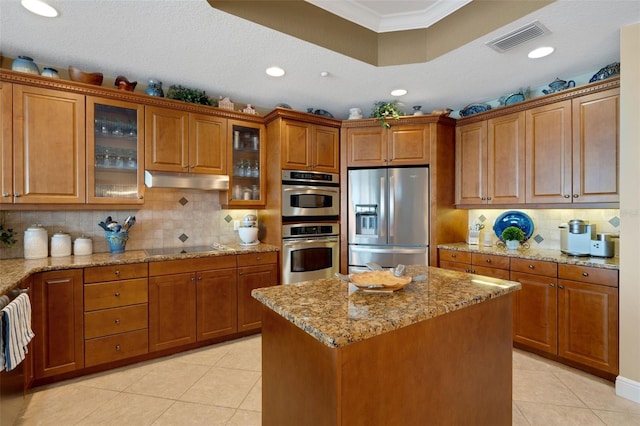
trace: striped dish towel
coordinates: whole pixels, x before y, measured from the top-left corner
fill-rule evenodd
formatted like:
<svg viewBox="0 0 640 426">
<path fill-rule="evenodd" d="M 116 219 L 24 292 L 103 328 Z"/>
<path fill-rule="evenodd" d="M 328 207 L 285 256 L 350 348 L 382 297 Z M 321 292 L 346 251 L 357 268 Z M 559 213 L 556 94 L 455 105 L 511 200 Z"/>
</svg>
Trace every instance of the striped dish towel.
<svg viewBox="0 0 640 426">
<path fill-rule="evenodd" d="M 4 314 L 0 312 L 0 372 L 5 369 L 4 348 L 4 320 L 3 322 Z M 0 297 L 0 311 L 6 306 L 9 304 L 10 300 L 8 296 L 4 295 Z"/>
<path fill-rule="evenodd" d="M 31 304 L 28 296 L 23 293 L 18 296 L 2 310 L 4 319 L 3 330 L 4 350 L 5 366 L 7 371 L 11 371 L 24 360 L 28 351 L 27 346 L 34 336 L 31 326 Z"/>
</svg>

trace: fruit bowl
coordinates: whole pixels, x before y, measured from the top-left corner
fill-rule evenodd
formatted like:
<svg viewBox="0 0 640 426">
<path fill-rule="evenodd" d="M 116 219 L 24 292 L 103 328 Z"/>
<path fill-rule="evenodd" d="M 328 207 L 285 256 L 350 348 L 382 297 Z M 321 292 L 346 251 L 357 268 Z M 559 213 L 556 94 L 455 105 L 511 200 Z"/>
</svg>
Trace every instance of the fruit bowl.
<svg viewBox="0 0 640 426">
<path fill-rule="evenodd" d="M 89 84 L 101 86 L 103 79 L 103 73 L 88 73 L 84 72 L 77 68 L 73 66 L 69 66 L 69 74 L 72 81 L 76 81 Z"/>
</svg>

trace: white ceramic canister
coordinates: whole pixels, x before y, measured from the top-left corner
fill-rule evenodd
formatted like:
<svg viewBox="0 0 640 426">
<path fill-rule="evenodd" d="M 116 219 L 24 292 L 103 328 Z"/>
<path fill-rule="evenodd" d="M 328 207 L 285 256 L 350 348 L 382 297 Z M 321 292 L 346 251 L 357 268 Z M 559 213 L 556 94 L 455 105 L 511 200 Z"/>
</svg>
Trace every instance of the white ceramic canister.
<svg viewBox="0 0 640 426">
<path fill-rule="evenodd" d="M 40 225 L 36 225 L 34 224 L 25 230 L 24 237 L 24 255 L 25 259 L 39 259 L 48 257 L 48 234 L 45 228 Z"/>
<path fill-rule="evenodd" d="M 74 240 L 74 244 L 73 251 L 74 255 L 92 255 L 92 239 L 83 235 Z"/>
<path fill-rule="evenodd" d="M 70 235 L 60 231 L 53 234 L 51 238 L 51 257 L 62 257 L 71 255 L 71 240 Z"/>
</svg>

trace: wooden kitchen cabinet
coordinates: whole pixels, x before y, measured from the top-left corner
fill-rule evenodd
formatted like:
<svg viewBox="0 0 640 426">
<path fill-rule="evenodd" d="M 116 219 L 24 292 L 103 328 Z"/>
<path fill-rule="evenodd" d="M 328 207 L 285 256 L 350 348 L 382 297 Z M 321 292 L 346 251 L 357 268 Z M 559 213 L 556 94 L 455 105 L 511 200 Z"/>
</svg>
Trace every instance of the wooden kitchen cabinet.
<svg viewBox="0 0 640 426">
<path fill-rule="evenodd" d="M 563 358 L 609 373 L 615 376 L 619 371 L 618 336 L 618 271 L 572 265 L 560 264 L 558 271 L 558 355 Z"/>
<path fill-rule="evenodd" d="M 474 253 L 445 249 L 439 249 L 439 267 L 447 269 L 504 279 L 509 279 L 509 258 L 505 256 L 501 256 L 482 253 Z"/>
<path fill-rule="evenodd" d="M 85 171 L 86 167 L 85 110 L 85 96 L 80 94 L 15 84 L 13 88 L 13 132 L 14 180 L 13 203 L 81 204 L 86 202 L 86 188 Z"/>
<path fill-rule="evenodd" d="M 356 167 L 397 166 L 412 165 L 424 165 L 429 163 L 430 147 L 430 125 L 399 125 L 386 129 L 378 124 L 374 127 L 355 127 L 346 129 L 347 141 L 347 167 Z"/>
<path fill-rule="evenodd" d="M 13 141 L 12 120 L 13 96 L 12 94 L 13 88 L 12 84 L 0 82 L 0 204 L 13 203 Z"/>
<path fill-rule="evenodd" d="M 238 255 L 238 331 L 245 331 L 255 329 L 259 329 L 261 325 L 262 305 L 251 296 L 251 291 L 257 288 L 273 286 L 278 284 L 278 277 L 277 254 L 272 252 L 270 253 L 246 254 Z"/>
<path fill-rule="evenodd" d="M 32 326 L 35 336 L 33 340 L 34 364 L 34 376 L 36 380 L 74 371 L 84 367 L 83 310 L 83 269 L 73 269 L 38 273 L 33 277 L 31 298 L 32 308 Z"/>
<path fill-rule="evenodd" d="M 197 340 L 200 341 L 235 333 L 237 329 L 237 284 L 236 267 L 218 270 L 197 272 L 196 287 L 197 313 Z"/>
<path fill-rule="evenodd" d="M 512 204 L 525 203 L 525 117 L 523 112 L 520 112 L 457 127 L 456 132 L 456 204 Z"/>
<path fill-rule="evenodd" d="M 210 115 L 194 113 L 168 108 L 152 106 L 145 106 L 145 168 L 154 171 L 161 171 L 210 174 L 227 174 L 227 119 Z"/>
<path fill-rule="evenodd" d="M 606 202 L 619 202 L 619 165 L 620 149 L 619 145 L 620 101 L 619 89 L 609 90 L 579 97 L 572 100 L 573 150 L 573 172 L 572 181 L 573 185 L 572 196 L 573 203 Z"/>
<path fill-rule="evenodd" d="M 141 104 L 87 96 L 86 101 L 87 120 L 86 125 L 87 149 L 87 202 L 91 204 L 142 204 L 144 196 L 144 106 Z"/>
<path fill-rule="evenodd" d="M 148 268 L 146 263 L 121 265 L 104 266 L 85 268 L 84 275 L 84 313 L 85 367 L 116 361 L 148 353 Z"/>
<path fill-rule="evenodd" d="M 282 169 L 303 170 L 309 170 L 332 173 L 339 173 L 339 129 L 331 127 L 284 119 L 282 123 Z"/>
</svg>

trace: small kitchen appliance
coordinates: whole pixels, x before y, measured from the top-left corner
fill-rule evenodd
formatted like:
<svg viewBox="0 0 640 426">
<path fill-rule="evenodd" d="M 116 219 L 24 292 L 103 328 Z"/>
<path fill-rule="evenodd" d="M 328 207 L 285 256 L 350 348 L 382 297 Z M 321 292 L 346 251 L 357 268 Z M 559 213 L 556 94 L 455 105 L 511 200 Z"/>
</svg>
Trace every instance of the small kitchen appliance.
<svg viewBox="0 0 640 426">
<path fill-rule="evenodd" d="M 614 257 L 614 243 L 612 238 L 614 238 L 611 234 L 603 233 L 597 233 L 597 238 L 591 241 L 591 250 L 590 252 L 591 256 L 604 257 Z"/>
<path fill-rule="evenodd" d="M 241 225 L 238 229 L 239 236 L 242 241 L 241 245 L 248 246 L 255 245 L 259 244 L 258 235 L 257 216 L 252 214 L 248 214 L 243 217 Z"/>
<path fill-rule="evenodd" d="M 591 252 L 592 240 L 596 240 L 596 226 L 591 224 L 586 221 L 578 219 L 570 220 L 568 224 L 562 224 L 559 226 L 561 233 L 561 252 L 573 256 L 590 256 Z"/>
</svg>

